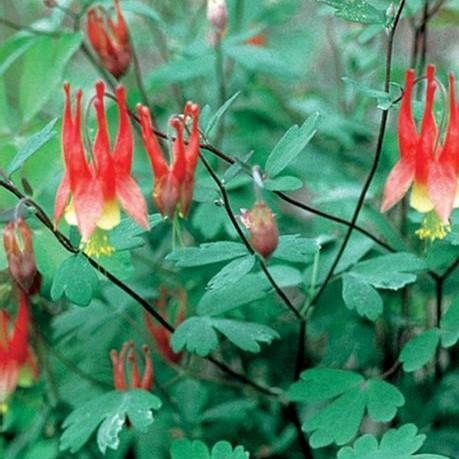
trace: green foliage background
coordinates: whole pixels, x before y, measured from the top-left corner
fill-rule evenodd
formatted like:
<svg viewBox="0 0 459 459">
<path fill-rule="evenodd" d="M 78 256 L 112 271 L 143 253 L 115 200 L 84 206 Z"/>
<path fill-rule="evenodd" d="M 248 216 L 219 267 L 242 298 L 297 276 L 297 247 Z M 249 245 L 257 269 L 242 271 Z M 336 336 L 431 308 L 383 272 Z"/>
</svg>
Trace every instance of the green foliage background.
<svg viewBox="0 0 459 459">
<path fill-rule="evenodd" d="M 459 214 L 453 214 L 453 230 L 446 239 L 427 246 L 413 235 L 421 219 L 414 211 L 398 208 L 386 215 L 378 213 L 383 183 L 398 154 L 396 131 L 397 100 L 407 66 L 416 65 L 422 75 L 424 61 L 435 63 L 445 85 L 447 72 L 456 72 L 458 1 L 446 1 L 427 23 L 426 53 L 413 53 L 414 34 L 423 18 L 424 1 L 408 0 L 395 39 L 390 95 L 383 91 L 386 39 L 393 15 L 389 2 L 286 0 L 268 1 L 228 0 L 230 24 L 221 48 L 225 70 L 223 94 L 216 50 L 209 45 L 204 0 L 121 0 L 140 66 L 145 89 L 163 132 L 171 115 L 182 112 L 185 100 L 195 100 L 203 109 L 201 125 L 211 143 L 229 155 L 268 172 L 262 196 L 277 215 L 281 244 L 268 264 L 269 272 L 298 309 L 307 311 L 306 355 L 300 379 L 294 377 L 298 346 L 298 321 L 274 292 L 257 259 L 242 245 L 220 201 L 220 193 L 204 167 L 199 164 L 193 210 L 182 228 L 187 248 L 173 249 L 170 223 L 162 221 L 151 204 L 152 175 L 138 134 L 133 173 L 149 202 L 151 230 L 147 234 L 126 220 L 110 235 L 117 255 L 99 262 L 153 305 L 161 285 L 186 289 L 188 300 L 187 319 L 171 339 L 174 349 L 188 351 L 179 366 L 164 363 L 145 327 L 140 305 L 93 269 L 81 255 L 70 255 L 29 211 L 39 271 L 43 277 L 41 296 L 33 298 L 34 343 L 42 373 L 34 387 L 17 390 L 1 428 L 0 457 L 7 459 L 101 458 L 122 458 L 225 459 L 254 458 L 423 459 L 459 458 L 459 380 L 457 342 L 459 338 L 458 261 L 459 251 Z M 59 146 L 64 79 L 83 90 L 88 104 L 100 72 L 83 51 L 84 12 L 92 1 L 59 1 L 60 5 L 83 17 L 75 24 L 60 8 L 48 9 L 39 0 L 2 1 L 0 19 L 0 167 L 51 216 L 55 192 L 64 170 Z M 271 192 L 277 190 L 326 213 L 349 221 L 374 157 L 381 110 L 390 110 L 380 163 L 357 223 L 393 248 L 393 253 L 355 229 L 331 280 L 317 302 L 309 305 L 333 262 L 348 227 L 290 205 Z M 128 340 L 151 345 L 154 357 L 155 383 L 152 393 L 113 393 L 109 352 Z M 252 205 L 256 198 L 251 177 L 204 151 L 205 157 L 224 180 L 234 214 Z M 239 373 L 273 392 L 268 395 L 220 371 L 202 356 L 214 355 Z M 131 108 L 143 98 L 133 67 L 123 79 Z M 0 222 L 7 222 L 14 215 L 17 199 L 0 188 Z M 16 310 L 5 270 L 0 288 L 2 306 Z M 249 46 L 246 39 L 263 32 L 267 43 L 261 47 Z M 134 411 L 139 415 L 129 428 L 118 429 L 118 422 Z M 108 104 L 113 135 L 117 118 L 115 106 Z M 78 237 L 63 223 L 60 228 L 75 243 Z M 94 136 L 95 122 L 90 111 L 87 130 Z M 5 255 L 0 247 L 0 269 L 6 270 Z M 292 409 L 298 413 L 303 431 L 295 424 Z M 218 109 L 235 94 L 223 111 Z M 310 447 L 298 440 L 304 435 Z"/>
</svg>

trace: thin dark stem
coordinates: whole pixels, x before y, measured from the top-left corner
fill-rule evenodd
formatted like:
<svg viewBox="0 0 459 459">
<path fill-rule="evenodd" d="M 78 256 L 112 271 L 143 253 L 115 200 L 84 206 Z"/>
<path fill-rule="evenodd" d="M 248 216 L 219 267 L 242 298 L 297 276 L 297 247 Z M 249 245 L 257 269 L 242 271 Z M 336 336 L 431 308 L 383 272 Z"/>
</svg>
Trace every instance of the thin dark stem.
<svg viewBox="0 0 459 459">
<path fill-rule="evenodd" d="M 88 256 L 73 246 L 71 242 L 65 235 L 55 228 L 54 224 L 40 205 L 33 200 L 26 197 L 11 181 L 4 179 L 0 179 L 0 186 L 12 194 L 35 210 L 35 215 L 43 224 L 55 237 L 62 246 L 68 251 L 74 254 L 80 254 L 85 257 L 92 266 L 97 270 L 107 279 L 122 290 L 139 304 L 166 329 L 172 333 L 176 330 L 174 327 L 162 317 L 160 313 L 153 308 L 150 303 L 109 271 L 102 266 L 94 259 Z M 223 362 L 211 356 L 205 359 L 217 366 L 221 370 L 227 374 L 232 376 L 240 382 L 246 384 L 267 395 L 276 397 L 280 394 L 271 388 L 265 387 L 251 380 L 244 375 L 236 372 Z"/>
<path fill-rule="evenodd" d="M 446 280 L 454 271 L 459 265 L 459 256 L 450 266 L 440 277 L 444 280 Z"/>
<path fill-rule="evenodd" d="M 315 459 L 311 448 L 306 438 L 301 426 L 301 422 L 298 413 L 294 404 L 290 402 L 284 409 L 285 416 L 294 426 L 297 432 L 297 436 L 298 442 L 303 454 L 303 457 L 307 459 Z"/>
<path fill-rule="evenodd" d="M 250 254 L 255 254 L 255 252 L 247 238 L 243 232 L 232 210 L 228 194 L 223 184 L 208 162 L 202 154 L 200 154 L 200 158 L 206 169 L 217 186 L 222 196 L 223 204 L 226 212 L 231 222 L 239 237 L 246 247 Z M 290 311 L 300 320 L 304 320 L 300 313 L 274 279 L 268 269 L 265 262 L 259 256 L 258 258 L 259 264 L 266 277 L 276 292 L 281 298 Z"/>
</svg>

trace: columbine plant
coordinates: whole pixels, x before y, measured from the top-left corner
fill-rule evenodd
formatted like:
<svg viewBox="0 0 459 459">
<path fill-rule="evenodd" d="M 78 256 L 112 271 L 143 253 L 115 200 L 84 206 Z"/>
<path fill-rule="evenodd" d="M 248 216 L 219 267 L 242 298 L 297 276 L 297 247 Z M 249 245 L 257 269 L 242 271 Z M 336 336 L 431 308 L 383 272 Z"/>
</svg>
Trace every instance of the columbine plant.
<svg viewBox="0 0 459 459">
<path fill-rule="evenodd" d="M 83 144 L 81 129 L 81 106 L 82 92 L 77 90 L 75 114 L 72 118 L 72 111 L 69 85 L 65 84 L 65 104 L 62 131 L 62 147 L 66 171 L 57 193 L 55 204 L 55 221 L 57 225 L 63 216 L 69 224 L 78 226 L 82 237 L 82 246 L 89 256 L 110 256 L 114 250 L 109 241 L 107 232 L 120 224 L 120 206 L 141 226 L 148 229 L 146 203 L 138 186 L 131 174 L 133 151 L 133 136 L 126 105 L 124 88 L 120 85 L 116 91 L 116 95 L 119 114 L 119 123 L 117 137 L 113 148 L 111 148 L 104 105 L 105 84 L 100 80 L 96 85 L 96 96 L 94 104 L 96 110 L 98 129 L 92 151 L 92 159 L 88 161 Z"/>
<path fill-rule="evenodd" d="M 454 79 L 450 77 L 450 118 L 444 144 L 440 142 L 438 129 L 433 114 L 433 106 L 435 93 L 437 86 L 435 79 L 435 68 L 432 64 L 427 69 L 427 84 L 425 108 L 420 130 L 418 134 L 412 112 L 411 101 L 415 77 L 414 70 L 410 69 L 406 74 L 406 85 L 401 105 L 398 123 L 398 131 L 400 158 L 390 173 L 386 182 L 381 210 L 387 211 L 403 198 L 410 188 L 412 189 L 410 200 L 410 205 L 419 212 L 425 214 L 421 228 L 415 233 L 422 239 L 428 239 L 432 241 L 444 238 L 450 230 L 449 218 L 453 208 L 457 189 L 457 182 L 455 168 L 455 162 L 458 155 L 458 120 L 454 92 Z"/>
</svg>

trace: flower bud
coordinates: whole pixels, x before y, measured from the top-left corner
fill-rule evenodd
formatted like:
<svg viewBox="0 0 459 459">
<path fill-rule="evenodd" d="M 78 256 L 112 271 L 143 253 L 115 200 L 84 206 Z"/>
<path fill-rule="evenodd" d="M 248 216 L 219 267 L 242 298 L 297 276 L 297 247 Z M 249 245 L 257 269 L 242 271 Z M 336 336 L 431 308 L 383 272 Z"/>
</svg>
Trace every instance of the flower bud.
<svg viewBox="0 0 459 459">
<path fill-rule="evenodd" d="M 4 229 L 3 236 L 4 247 L 8 263 L 9 271 L 12 277 L 19 287 L 26 293 L 33 294 L 38 292 L 40 285 L 40 274 L 37 272 L 33 247 L 31 230 L 25 221 L 20 217 L 16 222 L 12 222 L 6 225 Z"/>
<path fill-rule="evenodd" d="M 87 35 L 92 47 L 99 57 L 102 65 L 117 79 L 124 75 L 130 64 L 132 53 L 127 26 L 124 20 L 119 4 L 119 0 L 114 0 L 114 4 L 116 13 L 116 23 L 111 19 L 105 9 L 101 6 L 90 8 L 87 13 Z"/>
<path fill-rule="evenodd" d="M 247 228 L 249 232 L 253 249 L 265 258 L 269 258 L 270 256 L 275 250 L 277 248 L 279 236 L 274 214 L 264 202 L 259 201 L 249 210 L 243 210 L 241 216 L 241 223 Z"/>
<path fill-rule="evenodd" d="M 207 17 L 209 21 L 215 30 L 222 37 L 226 31 L 228 20 L 228 12 L 225 0 L 208 0 L 207 7 Z"/>
</svg>

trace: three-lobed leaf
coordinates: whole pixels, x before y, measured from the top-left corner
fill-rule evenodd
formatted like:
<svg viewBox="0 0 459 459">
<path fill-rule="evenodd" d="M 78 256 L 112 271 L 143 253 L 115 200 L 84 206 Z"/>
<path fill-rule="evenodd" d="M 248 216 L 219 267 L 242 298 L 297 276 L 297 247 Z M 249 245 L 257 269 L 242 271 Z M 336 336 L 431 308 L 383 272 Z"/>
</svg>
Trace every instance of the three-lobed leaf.
<svg viewBox="0 0 459 459">
<path fill-rule="evenodd" d="M 344 447 L 338 452 L 337 459 L 449 459 L 444 456 L 433 454 L 415 454 L 423 445 L 426 437 L 422 434 L 418 434 L 418 428 L 413 424 L 406 424 L 397 429 L 391 429 L 386 432 L 382 438 L 379 444 L 374 435 L 367 434 L 357 439 L 352 447 L 348 446 Z"/>
<path fill-rule="evenodd" d="M 60 440 L 60 449 L 65 450 L 69 449 L 71 453 L 76 453 L 89 439 L 97 428 L 97 443 L 100 451 L 105 454 L 107 448 L 117 449 L 119 445 L 119 434 L 128 419 L 131 426 L 136 430 L 144 433 L 153 422 L 153 410 L 159 410 L 162 404 L 161 400 L 149 392 L 139 389 L 135 389 L 127 391 L 112 391 L 92 399 L 76 409 L 66 418 L 63 424 L 64 431 Z"/>
<path fill-rule="evenodd" d="M 310 439 L 311 446 L 315 448 L 323 447 L 335 443 L 341 446 L 351 440 L 357 433 L 366 410 L 373 420 L 377 422 L 387 422 L 393 419 L 397 413 L 397 409 L 405 403 L 404 397 L 396 387 L 382 380 L 376 379 L 365 380 L 360 374 L 349 371 L 330 369 L 312 369 L 301 373 L 301 379 L 290 387 L 287 394 L 291 401 L 307 403 L 313 403 L 329 401 L 327 405 L 322 405 L 320 409 L 303 423 L 302 429 L 311 434 Z"/>
<path fill-rule="evenodd" d="M 51 289 L 51 297 L 53 301 L 59 300 L 64 296 L 73 303 L 80 306 L 87 306 L 92 300 L 94 290 L 97 288 L 98 282 L 97 274 L 83 255 L 79 254 L 70 257 L 65 260 L 58 269 L 54 277 Z"/>
<path fill-rule="evenodd" d="M 196 440 L 192 441 L 185 439 L 177 439 L 172 445 L 170 451 L 171 459 L 249 459 L 249 453 L 245 451 L 241 445 L 233 449 L 232 445 L 225 441 L 220 441 L 214 445 L 210 452 L 208 448 L 203 442 Z"/>
<path fill-rule="evenodd" d="M 178 353 L 185 349 L 191 353 L 195 353 L 201 356 L 206 356 L 216 348 L 218 344 L 218 337 L 215 329 L 223 335 L 236 346 L 245 351 L 256 353 L 260 351 L 260 343 L 265 343 L 270 344 L 275 338 L 280 338 L 277 332 L 265 325 L 228 319 L 216 318 L 205 316 L 203 317 L 193 317 L 188 319 L 179 326 L 172 336 L 171 345 L 174 352 Z"/>
</svg>

